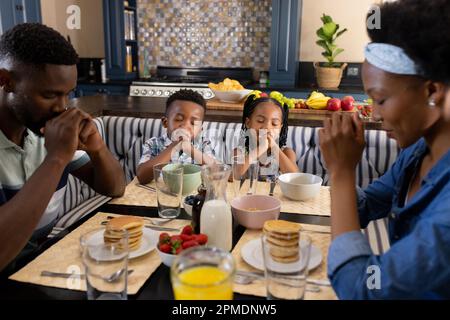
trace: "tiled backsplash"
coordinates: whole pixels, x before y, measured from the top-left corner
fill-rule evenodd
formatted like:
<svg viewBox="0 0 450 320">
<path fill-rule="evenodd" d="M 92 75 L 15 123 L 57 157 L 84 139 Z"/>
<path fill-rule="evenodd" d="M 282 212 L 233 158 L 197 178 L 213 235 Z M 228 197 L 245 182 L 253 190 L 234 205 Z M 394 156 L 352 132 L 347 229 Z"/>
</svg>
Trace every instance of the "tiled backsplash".
<svg viewBox="0 0 450 320">
<path fill-rule="evenodd" d="M 175 0 L 138 0 L 139 46 L 140 70 L 142 77 L 148 74 L 155 65 L 199 67 L 211 66 L 216 67 L 252 67 L 258 70 L 268 70 L 270 57 L 271 1 L 267 0 Z"/>
</svg>

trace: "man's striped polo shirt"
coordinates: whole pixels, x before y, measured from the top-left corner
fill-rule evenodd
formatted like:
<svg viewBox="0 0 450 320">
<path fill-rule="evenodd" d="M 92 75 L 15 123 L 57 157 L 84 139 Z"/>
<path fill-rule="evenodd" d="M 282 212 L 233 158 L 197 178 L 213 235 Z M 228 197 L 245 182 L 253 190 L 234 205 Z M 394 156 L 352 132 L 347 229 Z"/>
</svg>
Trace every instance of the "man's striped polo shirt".
<svg viewBox="0 0 450 320">
<path fill-rule="evenodd" d="M 45 147 L 45 139 L 36 135 L 31 131 L 27 129 L 24 141 L 23 148 L 19 147 L 8 139 L 0 129 L 0 205 L 4 204 L 14 197 L 31 177 L 36 170 L 43 162 L 47 154 Z M 35 234 L 41 230 L 55 222 L 56 219 L 62 215 L 63 199 L 69 173 L 80 168 L 88 163 L 90 160 L 87 154 L 82 151 L 77 151 L 73 159 L 66 168 L 42 218 L 36 227 Z M 40 188 L 47 188 L 43 184 Z"/>
</svg>

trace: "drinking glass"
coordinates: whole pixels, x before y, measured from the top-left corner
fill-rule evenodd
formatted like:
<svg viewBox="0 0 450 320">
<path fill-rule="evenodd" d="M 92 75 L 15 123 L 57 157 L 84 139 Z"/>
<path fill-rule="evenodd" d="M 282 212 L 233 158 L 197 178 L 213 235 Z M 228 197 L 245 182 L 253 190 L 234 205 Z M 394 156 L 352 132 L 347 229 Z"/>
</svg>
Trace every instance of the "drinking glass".
<svg viewBox="0 0 450 320">
<path fill-rule="evenodd" d="M 175 260 L 171 268 L 171 280 L 174 293 L 176 300 L 233 300 L 233 283 L 235 271 L 235 265 L 233 257 L 230 253 L 218 248 L 212 247 L 195 247 L 182 252 Z"/>
<path fill-rule="evenodd" d="M 180 210 L 182 198 L 183 180 L 183 174 L 184 172 L 183 165 L 171 164 L 166 163 L 164 164 L 159 164 L 154 167 L 154 178 L 156 186 L 158 209 L 158 213 L 161 218 L 168 219 L 177 218 L 180 214 Z"/>
<path fill-rule="evenodd" d="M 245 154 L 240 154 L 232 157 L 232 167 L 233 185 L 236 198 L 237 197 L 256 194 L 256 190 L 257 186 L 259 171 L 259 165 L 257 161 L 251 162 L 246 170 L 242 170 L 245 163 Z"/>
<path fill-rule="evenodd" d="M 80 240 L 83 250 L 82 259 L 85 269 L 88 300 L 127 300 L 127 295 L 128 255 L 129 257 L 128 240 L 128 232 L 125 230 L 115 230 L 111 231 L 104 228 L 101 230 L 94 230 L 82 236 Z M 105 241 L 106 236 L 114 242 Z"/>
<path fill-rule="evenodd" d="M 273 234 L 267 233 L 262 236 L 262 243 L 266 282 L 267 294 L 267 299 L 272 300 L 280 299 L 287 300 L 300 300 L 304 299 L 308 274 L 308 267 L 310 258 L 311 244 L 311 238 L 299 232 L 297 236 L 293 236 L 282 239 L 280 234 Z"/>
</svg>

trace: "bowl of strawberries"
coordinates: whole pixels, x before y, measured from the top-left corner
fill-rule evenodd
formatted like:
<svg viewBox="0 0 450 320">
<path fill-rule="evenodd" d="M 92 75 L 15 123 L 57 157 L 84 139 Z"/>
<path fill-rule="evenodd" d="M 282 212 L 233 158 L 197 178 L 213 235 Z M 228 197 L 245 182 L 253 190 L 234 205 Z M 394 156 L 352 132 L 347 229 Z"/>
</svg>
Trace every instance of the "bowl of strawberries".
<svg viewBox="0 0 450 320">
<path fill-rule="evenodd" d="M 170 268 L 176 256 L 180 254 L 184 250 L 186 250 L 192 247 L 206 245 L 208 239 L 207 235 L 203 234 L 194 234 L 193 229 L 190 225 L 183 227 L 181 234 L 177 235 L 170 235 L 167 233 L 161 233 L 159 237 L 159 242 L 157 248 L 158 252 L 163 264 Z"/>
</svg>

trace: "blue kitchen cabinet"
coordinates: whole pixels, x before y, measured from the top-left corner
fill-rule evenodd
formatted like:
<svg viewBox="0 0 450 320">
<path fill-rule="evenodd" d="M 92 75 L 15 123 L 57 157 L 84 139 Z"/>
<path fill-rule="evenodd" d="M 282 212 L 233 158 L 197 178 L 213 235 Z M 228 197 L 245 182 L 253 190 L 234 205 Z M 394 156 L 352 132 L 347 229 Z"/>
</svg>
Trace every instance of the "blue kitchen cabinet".
<svg viewBox="0 0 450 320">
<path fill-rule="evenodd" d="M 300 43 L 301 20 L 302 0 L 272 0 L 272 20 L 271 43 L 270 72 L 270 86 L 295 86 L 298 78 L 298 59 Z"/>
<path fill-rule="evenodd" d="M 0 0 L 0 34 L 2 34 L 6 31 L 18 24 L 28 22 L 42 22 L 40 0 Z"/>
<path fill-rule="evenodd" d="M 121 0 L 103 0 L 105 39 L 106 71 L 108 80 L 131 80 L 138 78 L 138 53 L 137 30 L 137 15 L 136 0 L 123 1 Z M 134 18 L 130 19 L 131 14 Z"/>
</svg>

